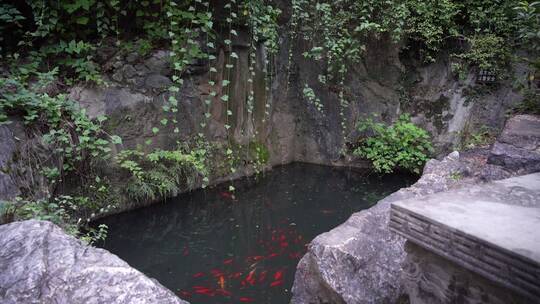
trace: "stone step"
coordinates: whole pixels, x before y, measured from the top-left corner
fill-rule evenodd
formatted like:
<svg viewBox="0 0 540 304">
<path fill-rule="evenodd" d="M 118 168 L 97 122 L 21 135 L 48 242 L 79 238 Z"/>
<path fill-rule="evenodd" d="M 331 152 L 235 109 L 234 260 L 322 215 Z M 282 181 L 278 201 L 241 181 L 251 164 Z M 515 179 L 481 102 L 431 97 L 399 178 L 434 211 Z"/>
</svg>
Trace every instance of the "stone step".
<svg viewBox="0 0 540 304">
<path fill-rule="evenodd" d="M 391 208 L 390 229 L 416 244 L 467 269 L 534 301 L 540 304 L 540 173 L 536 173 L 472 187 L 455 190 L 393 203 Z"/>
</svg>

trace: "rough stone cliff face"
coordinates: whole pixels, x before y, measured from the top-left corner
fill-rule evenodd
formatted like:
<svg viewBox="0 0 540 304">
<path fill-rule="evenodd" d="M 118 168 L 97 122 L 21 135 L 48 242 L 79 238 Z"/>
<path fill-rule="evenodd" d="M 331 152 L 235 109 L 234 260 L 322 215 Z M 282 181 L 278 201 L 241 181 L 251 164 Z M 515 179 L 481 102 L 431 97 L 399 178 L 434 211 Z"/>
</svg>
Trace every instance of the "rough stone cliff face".
<svg viewBox="0 0 540 304">
<path fill-rule="evenodd" d="M 233 42 L 233 50 L 240 56 L 231 72 L 230 108 L 233 114 L 228 123 L 231 127 L 227 133 L 226 127 L 227 115 L 225 106 L 219 99 L 225 91 L 218 92 L 210 108 L 211 117 L 207 125 L 203 126 L 205 107 L 204 101 L 210 94 L 208 61 L 191 62 L 183 85 L 177 97 L 180 102 L 176 125 L 161 126 L 160 121 L 163 117 L 162 106 L 170 94 L 168 88 L 173 82 L 169 50 L 157 50 L 144 55 L 119 49 L 105 43 L 97 52 L 97 58 L 102 67 L 107 86 L 75 86 L 70 89 L 70 97 L 78 101 L 92 118 L 104 114 L 110 117 L 106 127 L 110 133 L 119 135 L 124 139 L 123 148 L 143 147 L 148 150 L 155 148 L 171 148 L 179 141 L 185 141 L 200 133 L 208 140 L 222 146 L 232 142 L 239 147 L 257 144 L 269 153 L 268 166 L 298 161 L 336 165 L 366 165 L 351 157 L 342 155 L 343 148 L 349 144 L 354 144 L 360 135 L 355 128 L 359 120 L 374 115 L 387 122 L 391 122 L 402 113 L 411 113 L 415 122 L 429 130 L 440 155 L 446 154 L 463 139 L 485 126 L 495 133 L 502 128 L 506 111 L 521 99 L 509 80 L 490 87 L 476 83 L 476 76 L 473 70 L 466 80 L 459 80 L 452 74 L 448 60 L 442 55 L 431 65 L 419 61 L 386 38 L 367 42 L 367 50 L 361 63 L 351 67 L 345 82 L 345 96 L 348 103 L 341 118 L 341 106 L 335 88 L 317 81 L 324 68 L 323 64 L 306 59 L 301 55 L 310 46 L 301 37 L 291 41 L 287 33 L 290 9 L 286 1 L 275 1 L 284 13 L 280 19 L 280 50 L 275 54 L 269 54 L 262 44 L 257 45 L 254 62 L 255 76 L 252 83 L 248 82 L 250 71 L 250 46 L 247 31 L 240 28 Z M 28 140 L 15 135 L 17 126 L 2 126 L 1 140 L 10 143 L 3 146 L 1 167 L 17 166 L 17 156 Z M 0 177 L 0 199 L 8 199 L 17 194 L 18 182 L 4 169 Z M 304 98 L 303 89 L 306 84 L 313 88 L 324 107 L 324 114 Z M 214 53 L 218 59 L 216 83 L 222 80 L 227 72 L 224 47 Z M 240 162 L 245 164 L 233 177 L 249 174 L 254 171 L 248 156 Z M 249 90 L 254 90 L 254 109 L 251 114 L 246 108 Z M 527 71 L 524 66 L 516 65 L 513 70 L 517 79 L 523 79 Z M 213 178 L 217 182 L 229 176 L 228 172 L 215 172 Z M 152 131 L 153 126 L 159 126 L 161 130 L 156 136 Z M 147 139 L 152 139 L 152 144 L 146 145 Z M 342 134 L 342 119 L 345 127 Z"/>
</svg>

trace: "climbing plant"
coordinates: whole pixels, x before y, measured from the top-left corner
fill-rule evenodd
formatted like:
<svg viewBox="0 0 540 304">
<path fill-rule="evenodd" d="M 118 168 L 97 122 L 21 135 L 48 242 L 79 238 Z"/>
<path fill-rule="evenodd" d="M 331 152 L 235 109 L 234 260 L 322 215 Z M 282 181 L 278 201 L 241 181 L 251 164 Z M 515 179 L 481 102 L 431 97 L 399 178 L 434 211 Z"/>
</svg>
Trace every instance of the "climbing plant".
<svg viewBox="0 0 540 304">
<path fill-rule="evenodd" d="M 321 69 L 318 79 L 321 87 L 334 96 L 339 102 L 339 112 L 342 128 L 343 144 L 353 139 L 347 139 L 348 133 L 346 115 L 349 102 L 347 92 L 347 79 L 350 75 L 350 67 L 358 65 L 365 56 L 369 44 L 377 41 L 392 44 L 398 49 L 408 52 L 421 62 L 431 63 L 441 56 L 448 56 L 457 75 L 464 75 L 473 69 L 481 69 L 497 75 L 499 79 L 507 77 L 512 58 L 511 51 L 515 47 L 517 38 L 535 40 L 537 30 L 532 30 L 537 23 L 537 2 L 525 1 L 518 5 L 515 1 L 505 0 L 488 1 L 478 0 L 445 0 L 441 1 L 397 0 L 382 1 L 368 0 L 319 1 L 293 0 L 290 27 L 291 45 L 300 45 L 304 49 L 298 50 L 306 59 L 316 61 Z M 301 84 L 304 98 L 310 103 L 320 100 L 308 84 Z M 290 46 L 289 53 L 289 67 L 292 63 L 294 50 Z M 297 39 L 302 39 L 304 43 L 295 43 Z"/>
<path fill-rule="evenodd" d="M 273 105 L 270 97 L 275 69 L 274 62 L 282 42 L 278 20 L 281 14 L 276 1 L 266 0 L 225 1 L 187 0 L 106 1 L 88 0 L 27 0 L 0 4 L 0 31 L 11 34 L 0 36 L 2 67 L 0 85 L 0 122 L 8 123 L 13 115 L 22 115 L 48 157 L 32 153 L 38 169 L 53 187 L 41 198 L 29 192 L 19 199 L 21 216 L 50 218 L 77 228 L 100 213 L 107 212 L 109 204 L 101 204 L 110 198 L 109 180 L 100 172 L 98 163 L 115 160 L 128 181 L 127 194 L 138 200 L 152 200 L 175 193 L 201 180 L 204 187 L 210 182 L 209 166 L 213 156 L 227 164 L 224 175 L 234 175 L 240 165 L 251 165 L 259 173 L 269 159 L 269 152 L 258 136 L 256 126 L 242 144 L 236 143 L 237 135 L 245 136 L 249 130 L 238 130 L 237 117 L 246 114 L 252 126 L 265 123 L 270 117 Z M 451 59 L 459 62 L 464 69 L 477 67 L 501 73 L 510 60 L 509 53 L 514 41 L 537 50 L 538 3 L 529 1 L 486 0 L 390 0 L 386 1 L 366 0 L 315 1 L 293 0 L 289 29 L 289 63 L 293 58 L 293 45 L 307 46 L 300 51 L 306 59 L 319 62 L 322 72 L 316 79 L 339 101 L 342 137 L 348 136 L 346 119 L 349 100 L 346 86 L 350 78 L 351 67 L 361 63 L 370 41 L 380 39 L 404 49 L 416 48 L 421 61 L 431 62 L 444 52 L 451 52 Z M 168 48 L 172 67 L 171 84 L 165 94 L 161 94 L 163 114 L 151 128 L 154 137 L 171 130 L 177 143 L 168 150 L 151 147 L 155 138 L 148 139 L 145 146 L 126 150 L 120 137 L 105 132 L 106 116 L 90 119 L 85 111 L 67 97 L 66 89 L 77 83 L 107 86 L 100 66 L 106 66 L 101 51 L 113 47 L 113 53 L 135 51 L 145 56 L 155 48 Z M 394 127 L 386 128 L 374 123 L 366 123 L 380 138 L 366 141 L 364 148 L 355 151 L 359 155 L 376 161 L 375 169 L 387 171 L 396 166 L 415 171 L 429 152 L 424 132 L 414 128 L 406 118 L 401 118 Z M 209 75 L 207 95 L 203 98 L 204 118 L 197 122 L 194 139 L 180 137 L 182 93 L 195 64 L 206 67 Z M 323 103 L 309 83 L 302 83 L 300 88 L 307 104 L 323 114 L 329 113 L 329 106 Z M 215 146 L 207 136 L 212 121 L 224 118 L 226 141 Z M 397 160 L 388 158 L 386 150 L 396 151 L 398 144 L 416 142 L 426 153 L 408 150 Z M 241 56 L 247 52 L 249 71 L 245 80 L 235 76 Z M 232 89 L 236 81 L 246 81 L 247 97 L 241 101 Z M 76 196 L 62 188 L 68 179 L 77 181 Z M 264 77 L 264 94 L 256 94 L 255 82 Z M 238 47 L 246 35 L 249 48 Z M 402 141 L 388 142 L 395 135 L 403 136 Z M 103 236 L 105 232 L 98 230 L 93 236 Z M 217 118 L 213 109 L 223 109 Z M 246 113 L 237 113 L 238 109 L 245 109 Z M 457 47 L 448 48 L 453 42 Z M 287 86 L 291 79 L 287 74 Z"/>
<path fill-rule="evenodd" d="M 39 90 L 47 86 L 51 77 L 58 71 L 54 70 L 49 73 L 36 73 L 39 80 L 32 88 L 20 80 L 26 77 L 13 75 L 9 78 L 0 78 L 0 124 L 11 124 L 10 115 L 14 113 L 21 115 L 26 126 L 26 136 L 35 141 L 34 145 L 20 152 L 18 165 L 21 171 L 11 172 L 18 180 L 22 196 L 16 199 L 11 210 L 19 219 L 34 218 L 52 220 L 74 234 L 92 240 L 91 234 L 96 232 L 98 237 L 104 235 L 103 226 L 99 232 L 85 225 L 99 213 L 104 213 L 115 207 L 115 199 L 110 194 L 107 180 L 103 179 L 94 166 L 109 159 L 112 145 L 121 143 L 120 137 L 106 133 L 102 126 L 107 117 L 101 116 L 91 121 L 85 111 L 63 94 L 50 95 Z M 75 181 L 81 186 L 77 188 L 78 195 L 74 196 L 62 194 L 65 183 Z M 78 228 L 85 227 L 90 234 L 82 234 Z M 40 180 L 42 175 L 47 181 Z"/>
<path fill-rule="evenodd" d="M 158 43 L 166 39 L 171 39 L 175 76 L 164 111 L 173 115 L 163 117 L 160 124 L 165 127 L 169 122 L 177 124 L 174 113 L 178 113 L 178 102 L 175 95 L 180 91 L 184 70 L 192 60 L 204 57 L 193 41 L 198 34 L 183 25 L 204 24 L 203 30 L 211 28 L 211 14 L 198 12 L 185 1 L 148 1 L 136 2 L 110 1 L 106 3 L 91 1 L 40 1 L 22 2 L 16 6 L 1 4 L 1 29 L 17 29 L 11 40 L 2 40 L 2 56 L 6 61 L 10 78 L 0 78 L 0 122 L 10 123 L 13 115 L 23 115 L 25 124 L 35 133 L 29 136 L 41 142 L 25 155 L 32 169 L 49 180 L 43 184 L 50 186 L 41 193 L 32 192 L 34 184 L 28 183 L 28 191 L 11 203 L 16 208 L 7 208 L 19 218 L 36 218 L 52 220 L 78 236 L 81 226 L 90 233 L 80 237 L 100 238 L 105 235 L 104 226 L 95 231 L 86 225 L 90 220 L 114 207 L 118 202 L 116 194 L 109 191 L 110 181 L 99 172 L 99 162 L 110 162 L 112 145 L 122 145 L 121 137 L 107 134 L 103 127 L 107 120 L 104 115 L 91 120 L 84 110 L 62 93 L 64 86 L 80 82 L 102 84 L 101 74 L 94 59 L 96 48 L 102 40 L 112 36 L 118 39 L 128 36 L 131 30 L 127 28 L 120 29 L 120 24 L 135 15 L 134 26 L 144 30 L 143 42 Z M 192 177 L 206 172 L 202 160 L 207 156 L 204 149 L 190 149 L 183 146 L 171 151 L 157 150 L 145 153 L 134 150 L 124 150 L 117 158 L 119 165 L 133 176 L 125 189 L 131 189 L 130 193 L 147 189 L 145 199 L 154 199 L 158 196 L 169 195 L 190 182 Z M 159 13 L 166 10 L 169 14 L 171 30 L 167 32 L 167 20 Z M 64 195 L 67 188 L 75 191 L 77 196 Z M 160 126 L 153 126 L 152 130 L 157 135 Z M 140 176 L 134 169 L 144 168 Z M 178 28 L 186 29 L 179 33 L 173 31 Z M 31 26 L 24 21 L 36 23 Z M 130 155 L 129 162 L 125 155 Z"/>
</svg>

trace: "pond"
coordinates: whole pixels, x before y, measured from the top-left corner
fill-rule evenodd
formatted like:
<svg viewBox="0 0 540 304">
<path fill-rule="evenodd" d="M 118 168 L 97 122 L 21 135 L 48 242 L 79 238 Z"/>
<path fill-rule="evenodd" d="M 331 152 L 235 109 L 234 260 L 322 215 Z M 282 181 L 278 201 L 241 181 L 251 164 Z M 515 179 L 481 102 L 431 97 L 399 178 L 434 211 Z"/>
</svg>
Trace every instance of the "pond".
<svg viewBox="0 0 540 304">
<path fill-rule="evenodd" d="M 132 266 L 158 281 L 184 299 L 194 304 L 203 303 L 289 303 L 296 265 L 305 252 L 308 244 L 318 234 L 330 230 L 343 222 L 353 213 L 369 207 L 388 194 L 413 183 L 415 178 L 404 175 L 378 176 L 345 168 L 337 168 L 297 163 L 276 168 L 257 179 L 248 178 L 235 182 L 235 194 L 228 192 L 226 185 L 184 194 L 163 203 L 106 218 L 101 221 L 109 226 L 109 235 L 102 247 L 121 257 Z"/>
</svg>

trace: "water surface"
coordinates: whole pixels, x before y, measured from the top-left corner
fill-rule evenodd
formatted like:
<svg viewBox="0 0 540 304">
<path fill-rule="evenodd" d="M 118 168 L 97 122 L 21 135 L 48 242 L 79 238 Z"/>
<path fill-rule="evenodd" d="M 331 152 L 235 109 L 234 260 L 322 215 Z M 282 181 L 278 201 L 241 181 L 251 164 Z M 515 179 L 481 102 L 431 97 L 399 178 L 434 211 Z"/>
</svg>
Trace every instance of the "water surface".
<svg viewBox="0 0 540 304">
<path fill-rule="evenodd" d="M 248 178 L 235 183 L 236 190 L 234 194 L 228 192 L 226 186 L 197 191 L 179 196 L 162 204 L 158 204 L 107 218 L 101 221 L 109 226 L 109 236 L 102 246 L 115 254 L 193 304 L 204 303 L 289 303 L 296 265 L 305 252 L 307 244 L 317 235 L 333 228 L 345 221 L 352 213 L 369 207 L 388 194 L 413 183 L 414 179 L 410 176 L 396 175 L 381 178 L 377 176 L 342 168 L 335 168 L 304 164 L 293 164 L 276 168 L 258 179 Z"/>
</svg>

